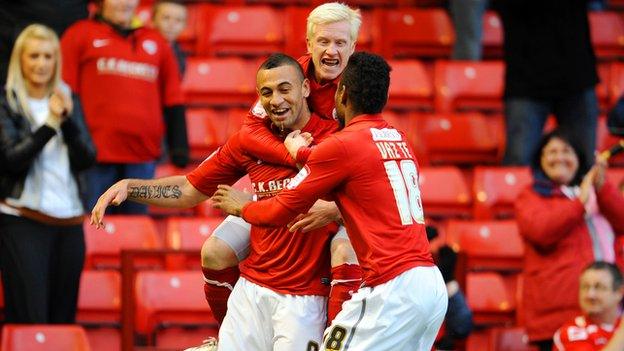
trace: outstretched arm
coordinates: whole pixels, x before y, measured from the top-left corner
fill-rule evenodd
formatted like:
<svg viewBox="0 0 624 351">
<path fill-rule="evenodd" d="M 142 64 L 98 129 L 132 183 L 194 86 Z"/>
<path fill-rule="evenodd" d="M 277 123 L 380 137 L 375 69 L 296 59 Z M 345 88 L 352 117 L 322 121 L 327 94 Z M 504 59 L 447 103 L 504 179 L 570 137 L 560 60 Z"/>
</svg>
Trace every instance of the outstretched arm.
<svg viewBox="0 0 624 351">
<path fill-rule="evenodd" d="M 91 218 L 91 224 L 99 228 L 103 227 L 103 219 L 106 208 L 110 205 L 119 206 L 123 201 L 128 200 L 145 204 L 163 207 L 184 208 L 192 207 L 207 199 L 208 197 L 195 188 L 187 179 L 185 176 L 172 176 L 158 179 L 124 179 L 111 186 L 105 193 L 101 195 L 92 211 Z"/>
</svg>

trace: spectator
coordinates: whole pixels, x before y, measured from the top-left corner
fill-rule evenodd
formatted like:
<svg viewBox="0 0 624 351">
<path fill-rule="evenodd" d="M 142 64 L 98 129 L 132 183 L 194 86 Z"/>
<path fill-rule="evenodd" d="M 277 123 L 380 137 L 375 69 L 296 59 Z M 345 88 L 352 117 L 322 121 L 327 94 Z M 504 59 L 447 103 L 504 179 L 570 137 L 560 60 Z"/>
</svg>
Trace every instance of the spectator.
<svg viewBox="0 0 624 351">
<path fill-rule="evenodd" d="M 467 339 L 473 328 L 473 323 L 472 312 L 467 304 L 464 296 L 454 275 L 456 267 L 457 258 L 457 254 L 452 248 L 447 245 L 441 245 L 434 253 L 434 257 L 443 277 L 446 286 L 449 299 L 448 306 L 444 321 L 445 325 L 444 334 L 436 341 L 435 346 L 436 350 L 454 350 L 456 346 L 456 341 Z M 438 232 L 435 227 L 427 225 L 426 227 L 427 237 L 430 242 L 438 236 Z"/>
<path fill-rule="evenodd" d="M 552 336 L 557 328 L 578 313 L 577 297 L 578 279 L 584 267 L 595 260 L 615 261 L 614 233 L 624 233 L 624 199 L 613 184 L 605 181 L 607 162 L 600 156 L 590 170 L 582 150 L 563 132 L 556 130 L 542 137 L 532 163 L 533 185 L 521 193 L 516 202 L 516 215 L 520 233 L 523 237 L 525 249 L 523 303 L 524 318 L 530 341 L 542 350 L 552 350 Z"/>
<path fill-rule="evenodd" d="M 94 206 L 100 194 L 117 181 L 124 178 L 153 178 L 156 161 L 161 153 L 161 144 L 165 125 L 170 158 L 175 166 L 184 167 L 188 160 L 188 148 L 182 92 L 180 86 L 180 76 L 173 51 L 156 30 L 142 27 L 134 28 L 130 25 L 139 0 L 103 0 L 99 11 L 94 18 L 78 22 L 68 29 L 62 39 L 62 47 L 64 60 L 63 73 L 67 82 L 80 97 L 84 107 L 87 124 L 99 151 L 96 166 L 88 171 L 88 206 Z M 144 204 L 127 203 L 115 209 L 115 213 L 138 214 L 146 213 L 147 208 Z"/>
<path fill-rule="evenodd" d="M 596 261 L 586 267 L 580 277 L 579 302 L 582 314 L 567 322 L 555 333 L 554 338 L 555 350 L 562 351 L 584 350 L 589 351 L 619 351 L 624 350 L 624 326 L 619 306 L 624 294 L 624 290 L 622 273 L 615 265 L 602 261 Z"/>
<path fill-rule="evenodd" d="M 504 93 L 507 143 L 503 162 L 508 165 L 527 165 L 539 142 L 546 119 L 551 112 L 556 117 L 559 128 L 567 132 L 587 157 L 592 157 L 595 147 L 598 105 L 594 88 L 598 81 L 595 55 L 591 44 L 587 12 L 587 0 L 560 1 L 556 0 L 506 0 L 496 2 L 504 26 L 504 57 L 506 68 Z"/>
<path fill-rule="evenodd" d="M 74 323 L 80 277 L 84 262 L 85 246 L 82 226 L 84 209 L 80 198 L 78 173 L 95 163 L 95 151 L 83 121 L 81 108 L 77 99 L 73 99 L 67 87 L 60 80 L 60 51 L 58 38 L 52 29 L 36 23 L 25 28 L 17 38 L 10 60 L 6 89 L 0 97 L 0 232 L 0 263 L 4 288 L 6 323 Z"/>
<path fill-rule="evenodd" d="M 455 42 L 453 47 L 452 58 L 455 60 L 481 60 L 482 56 L 482 42 L 483 16 L 488 4 L 488 0 L 449 0 L 450 12 L 453 20 L 455 31 Z"/>
<path fill-rule="evenodd" d="M 153 25 L 165 38 L 169 42 L 176 57 L 181 76 L 183 76 L 186 68 L 186 54 L 176 41 L 187 25 L 187 10 L 182 2 L 173 0 L 159 0 L 154 4 L 153 11 Z"/>
<path fill-rule="evenodd" d="M 19 1 L 3 1 L 0 10 L 0 84 L 4 85 L 6 78 L 8 65 L 12 48 L 18 34 L 28 25 L 34 23 L 39 23 L 47 25 L 55 31 L 58 36 L 62 35 L 66 28 L 76 21 L 87 17 L 88 13 L 87 8 L 88 1 L 84 0 L 63 0 L 59 1 L 35 0 L 23 0 Z"/>
</svg>

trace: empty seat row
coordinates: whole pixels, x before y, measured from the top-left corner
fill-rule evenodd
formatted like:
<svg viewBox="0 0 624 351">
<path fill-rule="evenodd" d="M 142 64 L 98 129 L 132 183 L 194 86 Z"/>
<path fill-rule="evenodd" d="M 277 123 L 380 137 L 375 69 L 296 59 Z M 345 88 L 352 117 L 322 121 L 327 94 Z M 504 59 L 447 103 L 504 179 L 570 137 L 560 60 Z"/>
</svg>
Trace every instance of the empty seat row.
<svg viewBox="0 0 624 351">
<path fill-rule="evenodd" d="M 299 55 L 305 53 L 305 24 L 307 16 L 313 7 L 290 6 L 283 8 L 266 5 L 221 5 L 201 3 L 189 5 L 189 16 L 188 25 L 179 42 L 189 51 L 198 55 L 225 56 L 229 55 L 244 56 L 262 56 L 274 51 L 285 51 L 293 55 Z M 387 8 L 375 6 L 371 9 L 363 11 L 363 23 L 358 40 L 360 49 L 377 52 L 389 58 L 422 57 L 449 57 L 455 38 L 454 28 L 449 15 L 443 8 L 421 8 L 409 7 Z M 624 54 L 624 22 L 617 12 L 591 12 L 589 16 L 592 42 L 599 57 L 608 58 L 615 58 Z M 485 55 L 500 55 L 503 39 L 501 21 L 494 12 L 488 12 L 483 18 L 483 42 Z M 151 7 L 145 6 L 139 10 L 139 17 L 149 23 Z M 369 1 L 377 5 L 380 1 Z"/>
<path fill-rule="evenodd" d="M 440 113 L 462 112 L 467 111 L 502 112 L 504 83 L 504 63 L 500 61 L 459 61 L 437 60 L 432 64 L 427 64 L 422 61 L 413 59 L 402 60 L 390 59 L 389 63 L 392 67 L 388 106 L 391 110 L 410 110 L 433 111 Z M 189 106 L 240 106 L 249 109 L 257 97 L 255 79 L 259 61 L 233 57 L 224 58 L 190 57 L 187 63 L 187 69 L 182 86 Z M 606 63 L 599 65 L 598 70 L 601 81 L 596 90 L 602 110 L 608 110 L 624 92 L 624 63 Z"/>
</svg>

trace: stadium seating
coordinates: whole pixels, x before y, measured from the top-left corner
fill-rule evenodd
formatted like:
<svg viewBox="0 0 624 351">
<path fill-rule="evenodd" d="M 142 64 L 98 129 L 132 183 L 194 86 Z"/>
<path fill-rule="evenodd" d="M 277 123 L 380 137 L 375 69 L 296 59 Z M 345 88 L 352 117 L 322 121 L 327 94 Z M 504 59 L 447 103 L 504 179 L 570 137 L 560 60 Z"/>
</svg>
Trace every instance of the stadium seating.
<svg viewBox="0 0 624 351">
<path fill-rule="evenodd" d="M 609 82 L 608 89 L 608 95 L 610 100 L 610 104 L 614 104 L 620 98 L 624 92 L 624 63 L 612 63 L 610 66 Z"/>
<path fill-rule="evenodd" d="M 523 327 L 506 327 L 500 328 L 492 328 L 490 335 L 490 344 L 489 349 L 493 351 L 499 350 L 514 351 L 531 351 L 536 350 L 529 345 L 528 335 Z"/>
<path fill-rule="evenodd" d="M 621 189 L 624 187 L 624 168 L 610 168 L 607 173 L 607 179 Z"/>
<path fill-rule="evenodd" d="M 0 349 L 4 351 L 24 351 L 22 350 L 35 351 L 65 350 L 80 351 L 91 351 L 84 329 L 76 325 L 17 325 L 7 324 L 3 326 L 2 335 L 2 343 Z"/>
<path fill-rule="evenodd" d="M 121 284 L 121 278 L 119 272 L 110 270 L 108 271 L 83 271 L 81 278 L 81 282 L 79 294 L 77 316 L 76 321 L 85 328 L 92 351 L 110 351 L 119 350 L 121 337 L 120 328 Z"/>
<path fill-rule="evenodd" d="M 212 233 L 215 228 L 223 221 L 223 217 L 169 217 L 166 222 L 165 247 L 176 250 L 194 250 L 197 254 L 193 257 L 189 257 L 183 262 L 174 262 L 172 257 L 168 263 L 168 268 L 175 264 L 179 267 L 183 267 L 186 269 L 199 269 L 201 265 L 200 251 L 204 242 Z"/>
<path fill-rule="evenodd" d="M 379 9 L 374 10 L 374 15 L 378 20 L 379 25 L 373 29 L 380 32 L 372 37 L 380 40 L 374 40 L 373 51 L 381 53 L 385 58 L 400 58 L 449 57 L 455 36 L 452 24 L 446 10 L 439 8 L 421 9 L 406 7 L 383 10 Z"/>
<path fill-rule="evenodd" d="M 414 133 L 417 133 L 417 138 L 424 146 L 425 155 L 418 155 L 426 157 L 431 164 L 445 164 L 449 163 L 470 165 L 481 163 L 493 164 L 499 162 L 503 155 L 505 134 L 502 116 L 486 116 L 476 112 L 458 114 L 434 114 L 430 115 L 424 114 L 416 116 L 413 121 Z"/>
<path fill-rule="evenodd" d="M 242 106 L 247 107 L 251 106 L 257 95 L 255 91 L 255 81 L 257 65 L 240 58 L 210 58 L 188 57 L 187 62 L 187 69 L 182 84 L 182 88 L 185 94 L 187 103 L 192 106 L 212 106 L 221 107 Z"/>
<path fill-rule="evenodd" d="M 224 144 L 229 136 L 229 120 L 227 114 L 222 110 L 218 110 L 202 108 L 196 109 L 188 109 L 186 118 L 187 120 L 187 132 L 191 159 L 197 161 L 201 161 L 220 146 Z"/>
<path fill-rule="evenodd" d="M 515 321 L 516 295 L 517 283 L 517 275 L 504 275 L 494 272 L 468 272 L 466 279 L 466 294 L 467 302 L 473 312 L 474 322 L 478 325 L 485 325 L 489 326 L 498 325 L 513 325 Z"/>
<path fill-rule="evenodd" d="M 390 60 L 389 63 L 392 68 L 389 92 L 388 108 L 402 110 L 432 110 L 432 102 L 433 94 L 432 81 L 422 62 L 415 60 Z"/>
<path fill-rule="evenodd" d="M 142 271 L 137 274 L 135 286 L 136 314 L 136 332 L 147 335 L 150 344 L 154 341 L 156 346 L 164 348 L 174 348 L 178 349 L 199 344 L 207 337 L 217 335 L 218 326 L 202 293 L 203 282 L 201 271 Z"/>
<path fill-rule="evenodd" d="M 201 34 L 198 39 L 197 50 L 198 55 L 207 56 L 263 57 L 273 52 L 280 52 L 284 50 L 285 41 L 284 32 L 285 23 L 284 18 L 278 10 L 270 6 L 265 5 L 251 6 L 229 5 L 222 5 L 218 6 L 205 6 L 201 8 L 198 29 Z"/>
<path fill-rule="evenodd" d="M 515 210 L 514 207 L 515 200 L 520 192 L 531 183 L 532 178 L 528 167 L 494 167 L 478 166 L 474 168 L 473 189 L 474 201 L 474 218 L 479 219 L 509 218 L 514 217 Z"/>
<path fill-rule="evenodd" d="M 619 13 L 604 11 L 593 11 L 589 13 L 589 19 L 591 39 L 596 55 L 600 58 L 605 59 L 616 59 L 624 55 L 624 21 Z"/>
<path fill-rule="evenodd" d="M 502 111 L 502 102 L 504 83 L 504 63 L 500 61 L 485 61 L 481 62 L 467 61 L 439 61 L 434 64 L 435 108 L 437 112 L 446 113 L 457 111 L 478 110 L 489 112 L 493 111 L 498 112 Z"/>
<path fill-rule="evenodd" d="M 482 38 L 482 43 L 483 57 L 490 58 L 498 58 L 502 57 L 503 35 L 503 29 L 501 20 L 495 11 L 486 11 L 483 17 Z"/>
<path fill-rule="evenodd" d="M 609 133 L 608 129 L 606 125 L 606 118 L 603 116 L 598 119 L 597 134 L 597 150 L 602 151 L 608 150 L 615 145 L 619 143 L 622 138 L 617 137 Z M 614 156 L 609 159 L 609 164 L 613 166 L 624 166 L 624 154 L 620 154 L 615 156 Z"/>
<path fill-rule="evenodd" d="M 121 263 L 120 260 L 120 254 L 122 249 L 153 249 L 163 247 L 159 239 L 155 225 L 152 219 L 148 216 L 130 215 L 107 215 L 104 220 L 105 224 L 105 229 L 97 229 L 89 224 L 89 218 L 84 221 L 84 228 L 86 247 L 86 268 L 119 268 Z M 146 259 L 138 264 L 138 266 L 159 266 L 158 260 Z"/>
<path fill-rule="evenodd" d="M 442 167 L 421 167 L 419 177 L 423 206 L 425 210 L 425 217 L 441 218 L 456 217 L 469 217 L 471 210 L 471 201 L 470 192 L 462 173 L 458 168 L 450 166 L 444 166 Z"/>
<path fill-rule="evenodd" d="M 447 223 L 445 230 L 447 244 L 457 251 L 465 252 L 467 260 L 465 268 L 469 271 L 496 271 L 519 272 L 522 268 L 524 251 L 522 239 L 519 234 L 516 223 L 510 220 L 502 221 L 462 221 L 452 220 Z"/>
</svg>

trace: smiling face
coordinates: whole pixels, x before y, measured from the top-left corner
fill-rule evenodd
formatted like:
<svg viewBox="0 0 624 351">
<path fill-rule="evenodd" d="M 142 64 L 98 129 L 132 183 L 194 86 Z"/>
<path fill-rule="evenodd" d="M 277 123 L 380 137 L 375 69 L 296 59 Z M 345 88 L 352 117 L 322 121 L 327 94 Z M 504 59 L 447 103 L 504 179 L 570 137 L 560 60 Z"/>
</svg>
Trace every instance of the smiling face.
<svg viewBox="0 0 624 351">
<path fill-rule="evenodd" d="M 334 79 L 340 75 L 346 66 L 349 58 L 354 51 L 355 43 L 351 38 L 350 33 L 350 25 L 348 21 L 341 21 L 337 22 L 320 24 L 315 25 L 313 34 L 307 40 L 307 44 L 308 50 L 312 57 L 315 71 L 315 77 L 318 82 L 322 82 Z"/>
<path fill-rule="evenodd" d="M 604 315 L 608 314 L 612 311 L 617 310 L 619 302 L 622 298 L 622 289 L 618 288 L 614 289 L 614 285 L 613 278 L 607 270 L 603 269 L 587 269 L 581 276 L 579 290 L 579 303 L 581 310 L 592 318 L 600 320 Z"/>
<path fill-rule="evenodd" d="M 183 5 L 174 3 L 162 3 L 157 6 L 153 21 L 154 25 L 163 36 L 170 42 L 175 41 L 185 28 L 186 24 L 187 13 L 186 9 Z"/>
<path fill-rule="evenodd" d="M 297 69 L 290 65 L 283 65 L 269 69 L 262 69 L 257 72 L 257 91 L 260 97 L 260 102 L 267 113 L 273 124 L 281 129 L 289 129 L 291 130 L 300 129 L 307 123 L 309 116 L 305 99 L 309 94 L 310 91 L 308 79 L 303 79 Z"/>
<path fill-rule="evenodd" d="M 23 49 L 21 56 L 21 62 L 22 74 L 29 90 L 38 90 L 47 89 L 54 76 L 57 60 L 57 54 L 53 42 L 48 40 L 32 38 L 26 40 Z"/>
<path fill-rule="evenodd" d="M 579 159 L 571 145 L 559 138 L 554 137 L 546 144 L 542 150 L 540 163 L 541 167 L 548 178 L 558 184 L 563 185 L 569 185 L 574 178 L 579 168 Z"/>
</svg>

